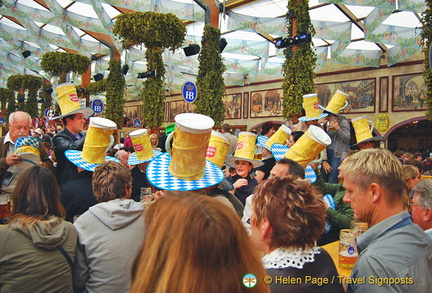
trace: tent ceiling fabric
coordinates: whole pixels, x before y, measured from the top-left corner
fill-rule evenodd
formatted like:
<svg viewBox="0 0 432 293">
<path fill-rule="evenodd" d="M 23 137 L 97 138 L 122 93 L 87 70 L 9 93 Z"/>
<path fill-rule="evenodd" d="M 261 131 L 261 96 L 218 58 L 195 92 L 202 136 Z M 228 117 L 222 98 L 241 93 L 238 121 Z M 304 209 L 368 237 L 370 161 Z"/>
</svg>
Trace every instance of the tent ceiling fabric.
<svg viewBox="0 0 432 293">
<path fill-rule="evenodd" d="M 175 14 L 187 24 L 187 35 L 185 45 L 200 44 L 204 25 L 205 11 L 192 0 L 82 0 L 78 1 L 60 0 L 2 0 L 4 6 L 0 8 L 0 87 L 5 87 L 8 76 L 19 73 L 39 75 L 50 78 L 40 67 L 40 60 L 43 54 L 50 51 L 63 51 L 76 52 L 89 57 L 96 56 L 97 60 L 92 62 L 92 75 L 99 73 L 107 74 L 110 49 L 100 41 L 108 39 L 121 53 L 123 63 L 130 66 L 126 77 L 128 88 L 128 98 L 137 98 L 137 90 L 141 85 L 141 80 L 137 79 L 137 73 L 146 71 L 145 48 L 138 46 L 124 50 L 119 41 L 112 35 L 112 28 L 116 17 L 121 13 L 132 11 L 144 11 L 171 12 Z M 387 67 L 421 51 L 421 14 L 426 9 L 424 0 L 309 0 L 309 8 L 311 19 L 316 31 L 312 41 L 317 54 L 317 72 L 331 59 L 333 63 L 346 64 L 371 67 L 379 67 L 383 55 L 387 57 Z M 283 50 L 276 49 L 273 43 L 275 37 L 286 37 L 286 26 L 287 0 L 230 0 L 221 2 L 220 29 L 228 44 L 222 53 L 227 69 L 224 76 L 226 85 L 241 85 L 260 80 L 277 79 L 282 77 Z M 198 70 L 198 55 L 186 57 L 182 49 L 173 53 L 168 51 L 164 52 L 164 60 L 167 67 L 166 82 L 168 89 L 179 90 L 184 82 L 194 80 Z M 32 55 L 24 59 L 21 53 L 28 49 Z M 80 83 L 80 76 L 69 76 L 70 80 Z"/>
</svg>

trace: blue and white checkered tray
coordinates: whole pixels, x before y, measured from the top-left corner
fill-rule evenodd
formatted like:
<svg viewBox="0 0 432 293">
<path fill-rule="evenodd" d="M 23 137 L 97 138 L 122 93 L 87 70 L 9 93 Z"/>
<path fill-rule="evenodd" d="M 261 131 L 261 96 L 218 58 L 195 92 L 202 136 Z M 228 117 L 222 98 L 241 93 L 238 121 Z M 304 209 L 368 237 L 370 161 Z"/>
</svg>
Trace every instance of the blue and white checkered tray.
<svg viewBox="0 0 432 293">
<path fill-rule="evenodd" d="M 26 146 L 30 146 L 36 148 L 38 148 L 39 144 L 41 140 L 40 139 L 35 137 L 28 136 L 26 137 L 19 137 L 14 144 L 14 150 L 18 149 L 19 147 Z"/>
<path fill-rule="evenodd" d="M 82 152 L 83 151 L 73 150 L 66 150 L 65 153 L 66 158 L 70 161 L 75 165 L 85 170 L 92 172 L 94 172 L 94 169 L 101 164 L 97 164 L 91 163 L 85 161 L 81 158 Z M 120 162 L 118 159 L 110 156 L 106 156 L 105 160 L 107 161 L 111 161 Z"/>
<path fill-rule="evenodd" d="M 127 163 L 129 165 L 137 165 L 149 161 L 155 157 L 160 155 L 162 152 L 155 150 L 153 150 L 154 156 L 151 158 L 147 160 L 138 160 L 136 152 L 132 153 L 129 157 Z"/>
<path fill-rule="evenodd" d="M 285 154 L 289 149 L 289 147 L 288 146 L 277 143 L 276 143 L 272 145 L 272 152 L 273 156 L 275 159 L 277 161 L 283 158 Z M 315 172 L 311 166 L 307 165 L 305 169 L 305 179 L 309 181 L 310 183 L 314 183 L 315 182 L 317 178 Z"/>
<path fill-rule="evenodd" d="M 211 162 L 210 161 L 206 161 L 203 178 L 196 180 L 186 180 L 177 178 L 171 175 L 168 170 L 171 160 L 171 156 L 167 153 L 163 153 L 163 154 L 154 158 L 149 164 L 146 170 L 147 177 L 151 184 L 160 189 L 176 191 L 185 191 L 201 189 L 218 184 L 224 179 L 224 175 L 221 169 Z"/>
</svg>

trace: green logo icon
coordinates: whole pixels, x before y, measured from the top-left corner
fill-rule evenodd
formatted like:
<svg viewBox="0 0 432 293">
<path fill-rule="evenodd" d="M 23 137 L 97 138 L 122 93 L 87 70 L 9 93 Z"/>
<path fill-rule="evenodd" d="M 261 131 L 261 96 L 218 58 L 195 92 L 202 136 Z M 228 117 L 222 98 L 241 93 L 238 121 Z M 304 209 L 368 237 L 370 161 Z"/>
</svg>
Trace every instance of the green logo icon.
<svg viewBox="0 0 432 293">
<path fill-rule="evenodd" d="M 255 275 L 248 273 L 250 274 L 246 274 L 243 278 L 243 282 L 244 286 L 248 288 L 252 288 L 256 286 L 257 282 L 257 279 Z"/>
</svg>

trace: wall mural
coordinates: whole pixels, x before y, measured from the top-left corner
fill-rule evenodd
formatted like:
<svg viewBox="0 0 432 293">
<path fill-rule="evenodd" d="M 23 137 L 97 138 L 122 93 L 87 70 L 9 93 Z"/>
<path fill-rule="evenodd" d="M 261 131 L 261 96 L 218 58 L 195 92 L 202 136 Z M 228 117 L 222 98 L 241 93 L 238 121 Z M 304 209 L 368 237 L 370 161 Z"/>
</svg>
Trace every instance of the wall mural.
<svg viewBox="0 0 432 293">
<path fill-rule="evenodd" d="M 349 95 L 348 104 L 346 108 L 341 111 L 341 113 L 374 113 L 375 109 L 376 91 L 375 92 L 376 84 L 376 78 L 371 79 L 355 80 L 351 81 L 331 83 L 321 84 L 317 85 L 317 91 L 319 99 L 321 105 L 327 106 L 329 102 L 333 95 L 338 89 Z"/>
<path fill-rule="evenodd" d="M 225 110 L 225 114 L 224 118 L 227 119 L 240 119 L 241 117 L 242 101 L 242 96 L 241 92 L 236 94 L 232 94 L 226 95 L 223 97 L 223 101 Z"/>
<path fill-rule="evenodd" d="M 193 103 L 189 103 L 183 100 L 179 100 L 177 101 L 172 101 L 170 102 L 169 119 L 170 122 L 174 122 L 174 117 L 179 114 L 184 113 L 193 113 L 195 108 L 195 106 Z"/>
<path fill-rule="evenodd" d="M 272 89 L 274 90 L 263 91 L 251 92 L 250 105 L 250 118 L 267 117 L 282 117 L 282 105 L 283 89 Z"/>
<path fill-rule="evenodd" d="M 426 96 L 426 88 L 423 76 L 420 72 L 419 74 L 414 74 L 397 76 L 393 76 L 393 86 L 392 109 L 394 111 L 401 111 L 412 110 L 423 111 L 427 109 L 427 106 L 425 102 Z"/>
</svg>

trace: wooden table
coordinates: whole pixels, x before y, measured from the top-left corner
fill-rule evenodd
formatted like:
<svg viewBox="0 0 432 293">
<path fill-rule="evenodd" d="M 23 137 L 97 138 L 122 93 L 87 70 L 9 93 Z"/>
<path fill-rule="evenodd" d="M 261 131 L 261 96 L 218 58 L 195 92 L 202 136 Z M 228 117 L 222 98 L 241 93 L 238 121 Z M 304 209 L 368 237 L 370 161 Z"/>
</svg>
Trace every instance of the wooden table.
<svg viewBox="0 0 432 293">
<path fill-rule="evenodd" d="M 346 277 L 350 277 L 352 270 L 352 269 L 339 268 L 339 241 L 335 241 L 335 242 L 330 243 L 323 246 L 321 247 L 324 249 L 329 253 L 333 260 L 340 275 Z"/>
</svg>

